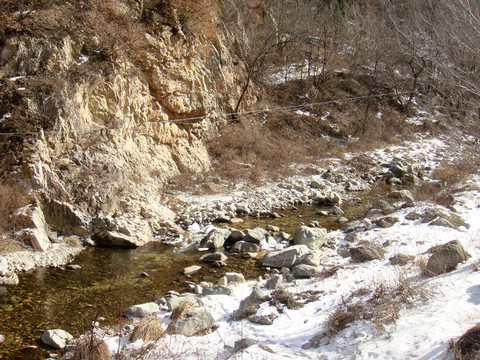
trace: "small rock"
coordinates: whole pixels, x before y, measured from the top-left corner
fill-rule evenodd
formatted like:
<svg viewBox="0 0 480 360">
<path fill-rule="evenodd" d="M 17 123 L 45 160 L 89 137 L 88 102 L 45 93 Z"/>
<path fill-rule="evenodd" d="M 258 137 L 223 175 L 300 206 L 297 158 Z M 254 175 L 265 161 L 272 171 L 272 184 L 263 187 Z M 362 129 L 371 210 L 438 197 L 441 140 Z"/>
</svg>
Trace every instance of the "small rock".
<svg viewBox="0 0 480 360">
<path fill-rule="evenodd" d="M 283 276 L 281 274 L 277 274 L 273 276 L 266 282 L 266 283 L 265 287 L 269 290 L 274 290 L 281 284 L 283 280 Z"/>
<path fill-rule="evenodd" d="M 323 267 L 312 266 L 310 265 L 301 264 L 296 266 L 292 268 L 292 274 L 295 278 L 299 279 L 304 278 L 309 278 L 320 275 L 323 269 Z"/>
<path fill-rule="evenodd" d="M 0 258 L 0 276 L 4 276 L 8 274 L 10 272 L 9 269 L 8 262 L 5 258 L 1 257 Z"/>
<path fill-rule="evenodd" d="M 357 263 L 360 263 L 373 260 L 380 259 L 382 258 L 382 255 L 380 251 L 372 247 L 362 246 L 358 246 L 360 247 L 352 248 L 350 249 L 350 253 L 353 261 Z"/>
<path fill-rule="evenodd" d="M 423 216 L 419 213 L 414 211 L 409 213 L 405 216 L 406 221 L 407 220 L 417 220 L 421 218 Z"/>
<path fill-rule="evenodd" d="M 4 342 L 5 340 L 5 335 L 1 334 L 0 335 L 0 344 Z"/>
<path fill-rule="evenodd" d="M 235 353 L 240 351 L 244 349 L 257 344 L 258 343 L 254 340 L 249 338 L 243 338 L 243 339 L 236 341 L 234 347 L 234 351 Z"/>
<path fill-rule="evenodd" d="M 200 257 L 200 260 L 204 262 L 226 261 L 228 259 L 227 256 L 224 255 L 223 252 L 217 252 L 210 254 L 206 254 Z"/>
<path fill-rule="evenodd" d="M 229 295 L 232 293 L 232 289 L 229 288 L 229 287 L 218 285 L 213 285 L 215 286 L 204 288 L 202 290 L 202 295 L 206 296 L 209 295 Z"/>
<path fill-rule="evenodd" d="M 41 336 L 41 338 L 42 342 L 49 346 L 59 349 L 61 349 L 65 348 L 67 342 L 73 340 L 73 336 L 67 332 L 61 329 L 54 329 L 52 330 L 48 330 L 44 332 Z"/>
<path fill-rule="evenodd" d="M 232 282 L 241 283 L 245 282 L 245 279 L 243 274 L 231 272 L 228 272 L 224 275 L 227 279 L 228 283 Z"/>
<path fill-rule="evenodd" d="M 148 277 L 151 275 L 147 274 L 149 273 L 143 272 L 139 275 L 142 277 Z"/>
<path fill-rule="evenodd" d="M 142 304 L 134 305 L 127 309 L 124 315 L 130 318 L 136 317 L 134 318 L 142 318 L 151 315 L 156 312 L 159 311 L 159 307 L 157 303 L 153 302 L 149 302 L 151 303 L 146 303 Z"/>
<path fill-rule="evenodd" d="M 250 322 L 262 325 L 272 325 L 274 320 L 278 317 L 277 316 L 273 314 L 269 314 L 271 315 L 259 316 L 257 316 L 253 315 L 248 317 L 248 319 Z"/>
<path fill-rule="evenodd" d="M 365 229 L 365 228 L 364 224 L 360 221 L 357 220 L 357 221 L 350 222 L 342 225 L 340 229 L 346 233 L 361 231 Z"/>
<path fill-rule="evenodd" d="M 392 265 L 398 265 L 403 266 L 407 264 L 407 263 L 415 258 L 416 257 L 412 256 L 401 254 L 397 254 L 389 258 L 390 261 Z"/>
<path fill-rule="evenodd" d="M 187 267 L 182 270 L 182 273 L 185 275 L 190 275 L 200 270 L 201 268 L 202 267 L 197 265 L 194 265 Z"/>
<path fill-rule="evenodd" d="M 240 224 L 244 222 L 244 220 L 240 218 L 230 218 L 229 222 L 231 222 L 229 223 L 233 225 L 237 224 Z"/>
<path fill-rule="evenodd" d="M 67 264 L 67 269 L 74 270 L 80 270 L 81 268 L 81 266 L 76 264 L 69 264 L 68 266 Z"/>
<path fill-rule="evenodd" d="M 15 286 L 19 284 L 19 280 L 18 275 L 13 272 L 9 272 L 11 273 L 8 273 L 4 276 L 0 276 L 0 286 Z"/>
<path fill-rule="evenodd" d="M 414 200 L 414 198 L 412 194 L 409 190 L 403 189 L 405 190 L 398 190 L 390 192 L 389 197 L 397 199 L 400 199 L 404 201 L 409 201 L 413 202 Z"/>
<path fill-rule="evenodd" d="M 237 214 L 245 214 L 245 215 L 249 213 L 249 207 L 247 203 L 243 202 L 235 204 L 235 206 L 236 210 L 235 210 Z"/>
<path fill-rule="evenodd" d="M 280 232 L 280 228 L 277 226 L 271 225 L 267 225 L 266 230 L 273 232 L 277 232 L 276 233 Z"/>
<path fill-rule="evenodd" d="M 217 284 L 221 286 L 226 286 L 228 284 L 228 280 L 227 280 L 226 276 L 223 276 L 218 280 Z"/>
</svg>

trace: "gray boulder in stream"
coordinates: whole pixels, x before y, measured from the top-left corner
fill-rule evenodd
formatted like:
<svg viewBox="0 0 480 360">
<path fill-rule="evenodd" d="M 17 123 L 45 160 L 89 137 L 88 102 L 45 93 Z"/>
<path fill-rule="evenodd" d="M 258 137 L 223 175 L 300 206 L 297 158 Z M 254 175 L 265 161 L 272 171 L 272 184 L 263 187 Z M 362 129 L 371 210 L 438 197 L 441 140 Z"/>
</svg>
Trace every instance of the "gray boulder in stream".
<svg viewBox="0 0 480 360">
<path fill-rule="evenodd" d="M 201 248 L 217 249 L 223 247 L 224 244 L 226 240 L 230 235 L 231 231 L 227 229 L 218 228 L 214 228 L 201 240 L 200 245 Z"/>
<path fill-rule="evenodd" d="M 262 265 L 268 267 L 284 268 L 283 267 L 289 268 L 293 266 L 298 260 L 301 256 L 309 252 L 308 246 L 304 245 L 295 245 L 282 250 L 274 251 L 270 252 L 265 255 L 262 260 Z"/>
<path fill-rule="evenodd" d="M 53 330 L 48 330 L 44 332 L 41 336 L 41 341 L 47 345 L 58 349 L 62 349 L 66 347 L 67 342 L 73 340 L 73 336 L 64 330 L 60 329 L 51 329 Z"/>
</svg>

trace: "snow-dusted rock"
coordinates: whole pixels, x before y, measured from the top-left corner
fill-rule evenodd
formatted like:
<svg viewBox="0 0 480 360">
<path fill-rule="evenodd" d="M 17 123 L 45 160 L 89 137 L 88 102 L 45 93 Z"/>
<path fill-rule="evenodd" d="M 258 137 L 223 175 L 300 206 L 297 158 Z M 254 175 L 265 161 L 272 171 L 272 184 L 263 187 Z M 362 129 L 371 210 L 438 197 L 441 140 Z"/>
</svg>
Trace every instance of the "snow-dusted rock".
<svg viewBox="0 0 480 360">
<path fill-rule="evenodd" d="M 367 246 L 360 246 L 358 247 L 352 248 L 349 250 L 353 261 L 359 263 L 379 259 L 383 258 L 382 257 L 381 251 L 373 247 Z"/>
<path fill-rule="evenodd" d="M 207 310 L 201 309 L 186 314 L 180 318 L 173 321 L 169 328 L 169 332 L 173 334 L 180 334 L 188 337 L 192 336 L 209 329 L 215 324 L 215 322 L 212 316 Z"/>
<path fill-rule="evenodd" d="M 262 265 L 268 267 L 284 268 L 283 267 L 289 268 L 294 265 L 301 256 L 309 252 L 308 246 L 304 245 L 295 245 L 284 249 L 270 252 L 265 255 L 262 260 Z"/>
<path fill-rule="evenodd" d="M 214 249 L 222 248 L 226 240 L 230 235 L 231 231 L 227 229 L 219 228 L 214 228 L 202 239 L 200 243 L 200 247 L 205 248 Z"/>
<path fill-rule="evenodd" d="M 327 230 L 324 228 L 315 228 L 304 226 L 300 226 L 295 232 L 294 238 L 293 240 L 295 245 L 306 245 L 309 249 L 316 250 L 320 249 L 324 245 L 327 240 Z"/>
<path fill-rule="evenodd" d="M 308 265 L 304 264 L 300 264 L 293 267 L 292 271 L 292 275 L 296 278 L 298 279 L 303 278 L 309 278 L 311 277 L 320 275 L 324 267 Z"/>
<path fill-rule="evenodd" d="M 451 271 L 455 269 L 458 263 L 462 262 L 467 260 L 470 256 L 464 249 L 461 243 L 457 240 L 453 240 L 443 245 L 432 248 L 430 251 L 432 254 L 427 263 L 426 269 L 428 274 L 433 276 L 445 273 Z"/>
<path fill-rule="evenodd" d="M 252 293 L 240 302 L 239 309 L 235 313 L 233 317 L 234 320 L 239 320 L 249 316 L 253 314 L 257 311 L 258 306 L 265 300 L 265 296 L 263 292 L 260 288 L 256 287 L 252 290 Z"/>
</svg>

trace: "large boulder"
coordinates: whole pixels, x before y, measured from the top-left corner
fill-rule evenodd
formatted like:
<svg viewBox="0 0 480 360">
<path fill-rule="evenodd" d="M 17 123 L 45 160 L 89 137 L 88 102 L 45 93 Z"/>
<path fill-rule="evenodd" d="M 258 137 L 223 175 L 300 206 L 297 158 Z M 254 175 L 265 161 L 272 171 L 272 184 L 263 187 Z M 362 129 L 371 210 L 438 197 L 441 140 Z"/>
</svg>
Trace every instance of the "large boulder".
<svg viewBox="0 0 480 360">
<path fill-rule="evenodd" d="M 451 271 L 455 269 L 458 263 L 462 262 L 467 260 L 470 256 L 464 249 L 461 243 L 457 240 L 453 240 L 443 245 L 432 248 L 429 250 L 432 254 L 428 261 L 426 266 L 426 270 L 427 274 L 433 276 L 445 273 Z"/>
<path fill-rule="evenodd" d="M 215 249 L 222 248 L 226 240 L 230 235 L 231 231 L 227 229 L 219 228 L 214 228 L 202 239 L 200 243 L 200 247 L 203 248 Z"/>
<path fill-rule="evenodd" d="M 262 244 L 266 239 L 267 234 L 268 236 L 268 232 L 264 229 L 260 228 L 256 228 L 252 230 L 248 230 L 248 231 L 243 240 L 244 241 L 253 243 L 258 245 Z"/>
<path fill-rule="evenodd" d="M 61 329 L 55 329 L 51 330 L 48 330 L 44 332 L 41 336 L 41 341 L 47 345 L 58 349 L 64 349 L 67 344 L 67 342 L 73 340 L 73 336 L 67 332 Z"/>
<path fill-rule="evenodd" d="M 15 216 L 15 221 L 24 227 L 28 227 L 16 234 L 17 239 L 32 246 L 35 250 L 44 252 L 50 248 L 51 244 L 49 237 L 50 228 L 47 223 L 43 212 L 40 207 L 29 205 L 18 210 Z"/>
<path fill-rule="evenodd" d="M 326 243 L 327 239 L 327 230 L 324 228 L 315 228 L 304 226 L 300 226 L 295 232 L 293 241 L 295 245 L 305 245 L 312 250 L 316 250 L 320 249 Z"/>
<path fill-rule="evenodd" d="M 261 303 L 265 301 L 265 296 L 263 292 L 260 288 L 255 287 L 250 295 L 244 299 L 240 302 L 239 309 L 235 313 L 233 317 L 234 320 L 239 320 L 247 317 L 257 312 L 258 307 Z"/>
<path fill-rule="evenodd" d="M 178 334 L 183 335 L 188 337 L 196 335 L 208 330 L 213 327 L 215 323 L 213 318 L 211 314 L 207 311 L 203 309 L 195 309 L 195 310 L 182 315 L 180 318 L 173 320 L 171 324 L 168 329 L 168 332 L 172 334 Z"/>
<path fill-rule="evenodd" d="M 154 237 L 151 229 L 147 221 L 140 219 L 114 219 L 110 216 L 102 217 L 97 216 L 93 222 L 93 229 L 94 239 L 101 245 L 125 247 L 130 247 L 132 248 L 142 246 L 151 241 Z"/>
<path fill-rule="evenodd" d="M 262 260 L 262 265 L 268 267 L 282 268 L 285 267 L 289 268 L 293 266 L 301 256 L 309 252 L 309 248 L 305 245 L 295 245 L 284 249 L 270 252 L 265 255 Z"/>
</svg>

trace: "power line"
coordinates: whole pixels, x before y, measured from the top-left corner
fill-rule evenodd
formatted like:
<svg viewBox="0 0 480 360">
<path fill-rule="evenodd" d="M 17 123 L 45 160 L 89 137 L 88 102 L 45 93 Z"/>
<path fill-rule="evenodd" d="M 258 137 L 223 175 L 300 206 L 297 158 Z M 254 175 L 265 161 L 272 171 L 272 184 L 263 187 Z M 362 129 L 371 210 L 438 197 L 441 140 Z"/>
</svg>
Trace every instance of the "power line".
<svg viewBox="0 0 480 360">
<path fill-rule="evenodd" d="M 403 93 L 398 93 L 390 92 L 392 93 L 387 93 L 367 95 L 347 98 L 337 99 L 320 102 L 305 103 L 303 104 L 280 107 L 270 108 L 264 108 L 255 110 L 251 110 L 242 112 L 238 112 L 224 113 L 223 116 L 225 121 L 236 121 L 236 119 L 228 119 L 228 118 L 241 115 L 244 116 L 250 116 L 263 113 L 279 112 L 293 110 L 300 110 L 315 106 L 327 105 L 334 103 L 340 103 L 351 102 L 365 99 L 370 98 L 398 95 Z M 183 124 L 191 125 L 193 123 L 186 121 L 203 120 L 209 117 L 207 114 L 202 116 L 184 118 L 165 120 L 148 121 L 151 123 L 173 123 L 182 125 Z"/>
<path fill-rule="evenodd" d="M 259 114 L 273 113 L 286 111 L 301 110 L 317 106 L 326 105 L 334 103 L 340 103 L 351 102 L 371 98 L 389 96 L 395 95 L 395 97 L 404 93 L 398 93 L 392 92 L 390 93 L 374 94 L 354 97 L 330 100 L 319 102 L 305 103 L 297 105 L 283 106 L 284 107 L 265 108 L 240 112 L 225 113 L 221 115 L 224 119 L 224 121 L 238 121 L 232 117 L 236 116 L 253 117 Z M 196 122 L 189 122 L 197 120 L 201 121 L 206 119 L 209 115 L 205 115 L 201 116 L 166 120 L 149 121 L 146 123 L 172 123 L 178 125 L 190 125 Z M 14 136 L 37 135 L 41 132 L 13 132 L 11 133 L 0 133 L 0 136 Z M 53 133 L 52 131 L 44 133 Z"/>
</svg>

